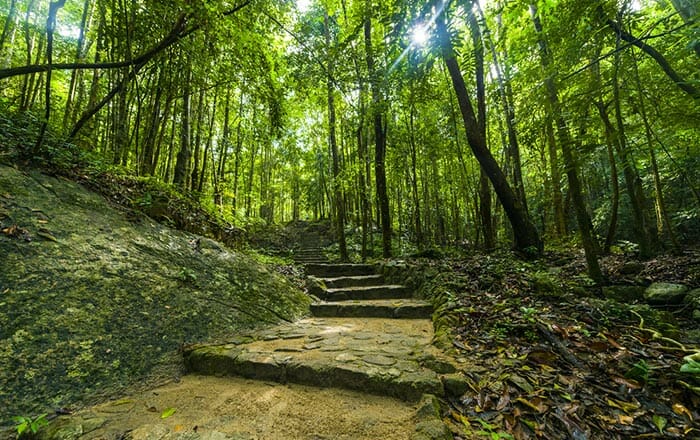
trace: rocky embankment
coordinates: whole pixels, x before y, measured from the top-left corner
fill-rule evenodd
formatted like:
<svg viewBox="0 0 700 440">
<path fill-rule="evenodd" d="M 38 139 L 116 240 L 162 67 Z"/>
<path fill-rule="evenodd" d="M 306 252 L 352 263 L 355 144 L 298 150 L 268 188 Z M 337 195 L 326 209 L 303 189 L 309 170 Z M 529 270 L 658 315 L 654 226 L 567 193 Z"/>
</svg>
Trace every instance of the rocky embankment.
<svg viewBox="0 0 700 440">
<path fill-rule="evenodd" d="M 65 407 L 69 409 L 122 392 L 134 384 L 178 376 L 182 367 L 181 345 L 193 342 L 212 341 L 238 330 L 295 319 L 308 312 L 309 298 L 285 279 L 241 253 L 232 251 L 212 240 L 170 229 L 142 215 L 110 205 L 106 199 L 68 180 L 0 165 L 0 379 L 0 426 L 10 424 L 11 416 L 22 415 L 33 416 Z"/>
</svg>

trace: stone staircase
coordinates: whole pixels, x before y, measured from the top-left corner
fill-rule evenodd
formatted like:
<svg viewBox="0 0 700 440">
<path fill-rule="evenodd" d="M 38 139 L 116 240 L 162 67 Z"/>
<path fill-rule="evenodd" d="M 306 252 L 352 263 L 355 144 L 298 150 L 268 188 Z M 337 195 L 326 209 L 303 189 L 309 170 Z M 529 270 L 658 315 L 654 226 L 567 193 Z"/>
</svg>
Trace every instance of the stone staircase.
<svg viewBox="0 0 700 440">
<path fill-rule="evenodd" d="M 427 302 L 414 299 L 411 291 L 405 286 L 385 283 L 383 276 L 376 273 L 376 266 L 364 264 L 317 264 L 306 264 L 306 273 L 317 278 L 327 287 L 322 295 L 321 301 L 316 302 L 311 305 L 312 315 L 318 317 L 356 317 L 379 318 L 404 318 L 409 319 L 430 318 L 432 311 L 432 306 Z"/>
<path fill-rule="evenodd" d="M 350 389 L 390 396 L 409 401 L 416 401 L 424 394 L 442 395 L 449 394 L 459 395 L 464 386 L 457 371 L 457 363 L 431 344 L 433 332 L 430 316 L 432 311 L 429 303 L 411 298 L 411 292 L 405 286 L 386 284 L 374 265 L 313 263 L 305 265 L 308 274 L 318 278 L 326 284 L 325 297 L 311 304 L 311 318 L 234 338 L 228 344 L 192 347 L 184 353 L 189 371 L 215 375 L 234 375 L 261 380 Z"/>
</svg>

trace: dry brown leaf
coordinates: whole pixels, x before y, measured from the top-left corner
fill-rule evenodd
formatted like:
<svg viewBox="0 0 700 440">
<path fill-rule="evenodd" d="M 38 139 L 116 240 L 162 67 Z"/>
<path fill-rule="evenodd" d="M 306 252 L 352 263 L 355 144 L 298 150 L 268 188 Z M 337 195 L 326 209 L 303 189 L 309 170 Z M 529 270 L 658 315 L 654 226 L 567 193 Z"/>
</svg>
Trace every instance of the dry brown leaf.
<svg viewBox="0 0 700 440">
<path fill-rule="evenodd" d="M 673 412 L 679 415 L 684 415 L 691 421 L 693 421 L 693 417 L 689 410 L 683 405 L 679 403 L 673 403 L 672 408 Z"/>
</svg>

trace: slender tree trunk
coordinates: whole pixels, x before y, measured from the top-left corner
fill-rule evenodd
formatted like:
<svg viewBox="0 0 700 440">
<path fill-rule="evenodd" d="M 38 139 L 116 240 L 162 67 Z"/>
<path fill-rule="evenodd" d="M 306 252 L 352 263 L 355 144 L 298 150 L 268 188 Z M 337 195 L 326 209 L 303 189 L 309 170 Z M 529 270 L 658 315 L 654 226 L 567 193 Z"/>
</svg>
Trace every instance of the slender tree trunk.
<svg viewBox="0 0 700 440">
<path fill-rule="evenodd" d="M 618 144 L 617 133 L 611 122 L 600 88 L 602 81 L 599 63 L 593 63 L 591 69 L 593 87 L 599 88 L 594 102 L 603 123 L 606 141 L 606 145 L 608 160 L 610 167 L 611 191 L 611 197 L 610 218 L 603 250 L 605 253 L 609 253 L 615 237 L 618 222 L 619 202 L 620 195 L 619 188 L 619 179 L 614 151 L 616 145 Z M 596 53 L 595 60 L 600 53 Z"/>
<path fill-rule="evenodd" d="M 675 234 L 669 217 L 664 198 L 662 184 L 655 151 L 653 144 L 653 134 L 647 114 L 644 96 L 644 92 L 638 70 L 637 61 L 633 51 L 634 63 L 634 72 L 635 80 L 639 93 L 639 109 L 643 121 L 654 181 L 655 197 L 655 208 L 657 219 L 657 238 L 662 239 L 667 232 L 674 250 L 678 251 L 680 247 Z M 674 4 L 680 1 L 676 0 Z"/>
<path fill-rule="evenodd" d="M 206 173 L 209 157 L 212 147 L 214 132 L 214 127 L 216 119 L 218 96 L 218 88 L 214 95 L 211 111 L 209 112 L 210 116 L 208 127 L 207 141 L 205 145 L 203 156 L 203 161 L 200 175 L 197 187 L 197 191 L 200 195 L 203 190 Z M 213 163 L 213 156 L 212 161 Z"/>
<path fill-rule="evenodd" d="M 522 173 L 522 169 L 519 144 L 516 125 L 516 118 L 514 105 L 512 104 L 513 96 L 511 85 L 511 80 L 507 66 L 505 70 L 501 67 L 502 63 L 499 59 L 495 46 L 491 38 L 491 33 L 486 26 L 486 20 L 478 1 L 473 3 L 480 15 L 481 21 L 481 25 L 485 27 L 484 40 L 487 44 L 491 54 L 497 82 L 501 104 L 505 117 L 507 132 L 508 146 L 508 150 L 512 160 L 513 176 L 513 183 L 514 189 L 521 201 L 525 210 L 528 210 L 527 201 Z M 500 15 L 497 18 L 500 25 Z M 507 53 L 504 51 L 504 58 Z"/>
<path fill-rule="evenodd" d="M 203 126 L 204 124 L 204 113 L 203 111 L 205 99 L 205 92 L 203 87 L 199 93 L 196 111 L 196 134 L 194 138 L 194 144 L 193 163 L 190 181 L 190 188 L 192 192 L 196 191 L 199 178 L 200 167 L 201 147 L 202 137 L 204 130 Z"/>
<path fill-rule="evenodd" d="M 538 232 L 533 222 L 508 183 L 503 172 L 487 147 L 486 140 L 481 134 L 474 110 L 447 30 L 444 17 L 440 16 L 436 22 L 438 34 L 442 44 L 442 56 L 450 75 L 462 115 L 469 145 L 474 155 L 488 176 L 513 228 L 516 249 L 529 255 L 539 255 L 543 249 L 543 245 Z"/>
<path fill-rule="evenodd" d="M 409 121 L 409 139 L 411 166 L 410 181 L 413 199 L 413 220 L 415 231 L 415 238 L 417 247 L 422 250 L 424 243 L 421 219 L 421 207 L 418 187 L 417 164 L 417 147 L 415 137 L 415 98 L 413 94 L 413 82 L 411 82 L 411 97 Z"/>
<path fill-rule="evenodd" d="M 4 24 L 2 32 L 0 36 L 0 56 L 4 53 L 5 44 L 8 39 L 9 35 L 13 34 L 15 25 L 16 5 L 16 0 L 11 0 L 9 11 Z M 10 65 L 12 51 L 10 49 L 7 59 L 6 65 Z"/>
<path fill-rule="evenodd" d="M 180 137 L 180 149 L 177 155 L 173 179 L 173 183 L 183 189 L 188 188 L 189 169 L 191 156 L 191 90 L 190 86 L 191 80 L 191 66 L 188 62 L 184 76 L 183 91 L 183 98 L 181 118 Z"/>
<path fill-rule="evenodd" d="M 79 31 L 79 35 L 76 47 L 76 53 L 75 58 L 76 62 L 82 62 L 84 59 L 85 36 L 89 17 L 92 9 L 92 4 L 91 0 L 85 0 L 84 2 Z M 72 112 L 72 107 L 75 96 L 77 86 L 79 79 L 80 71 L 76 70 L 71 72 L 71 78 L 66 99 L 63 122 L 64 127 L 68 127 Z"/>
<path fill-rule="evenodd" d="M 382 232 L 382 250 L 384 259 L 391 257 L 391 224 L 385 165 L 386 143 L 386 125 L 383 115 L 384 102 L 380 88 L 379 72 L 375 65 L 372 41 L 371 19 L 372 1 L 366 0 L 365 9 L 364 35 L 365 39 L 366 59 L 370 81 L 372 97 L 372 112 L 374 123 L 375 151 L 375 185 Z"/>
<path fill-rule="evenodd" d="M 324 32 L 327 55 L 327 76 L 326 80 L 327 92 L 328 120 L 328 141 L 332 159 L 333 187 L 333 202 L 335 213 L 334 217 L 335 221 L 335 227 L 339 245 L 340 260 L 344 262 L 348 261 L 348 256 L 345 233 L 345 209 L 341 185 L 341 178 L 340 163 L 336 135 L 336 113 L 333 80 L 334 66 L 331 43 L 331 37 L 328 12 L 324 9 Z"/>
<path fill-rule="evenodd" d="M 598 260 L 598 247 L 593 236 L 592 225 L 585 204 L 580 181 L 578 175 L 578 165 L 573 150 L 573 144 L 568 127 L 562 113 L 561 103 L 559 101 L 557 86 L 550 71 L 550 56 L 542 32 L 542 28 L 535 4 L 530 4 L 530 12 L 537 36 L 540 49 L 541 62 L 545 75 L 545 84 L 549 109 L 556 124 L 556 130 L 559 140 L 569 185 L 569 189 L 576 213 L 577 221 L 581 238 L 585 253 L 589 277 L 598 284 L 603 284 L 603 275 Z"/>
<path fill-rule="evenodd" d="M 239 181 L 239 177 L 241 165 L 241 159 L 243 140 L 242 126 L 244 118 L 243 110 L 244 98 L 244 94 L 242 90 L 240 90 L 238 115 L 239 119 L 236 130 L 236 142 L 234 154 L 233 186 L 233 193 L 232 208 L 235 215 L 238 208 Z M 253 120 L 255 120 L 255 115 L 256 109 L 253 105 Z"/>
<path fill-rule="evenodd" d="M 614 64 L 613 89 L 613 102 L 617 127 L 617 152 L 622 165 L 624 179 L 633 214 L 633 231 L 639 246 L 639 253 L 641 258 L 648 259 L 655 253 L 656 246 L 649 229 L 649 221 L 645 212 L 646 200 L 639 175 L 631 157 L 625 134 L 624 120 L 622 115 L 619 82 L 620 54 L 619 50 L 615 54 Z M 616 47 L 619 49 L 620 39 L 616 40 Z"/>
<path fill-rule="evenodd" d="M 482 39 L 481 31 L 474 12 L 474 3 L 467 14 L 467 17 L 474 51 L 476 85 L 477 105 L 477 122 L 480 137 L 487 141 L 486 128 L 486 106 L 485 85 L 484 62 L 484 43 Z M 484 240 L 484 247 L 487 251 L 492 250 L 496 247 L 496 239 L 492 213 L 492 204 L 491 191 L 488 177 L 483 168 L 480 169 L 479 190 L 479 210 Z M 524 209 L 523 199 L 520 201 Z M 485 143 L 487 150 L 489 145 Z"/>
<path fill-rule="evenodd" d="M 610 165 L 611 193 L 611 203 L 609 224 L 603 249 L 605 253 L 609 253 L 614 240 L 618 222 L 619 200 L 620 195 L 619 186 L 619 179 L 614 151 L 614 147 L 617 135 L 611 122 L 604 103 L 600 100 L 595 103 L 599 111 L 600 116 L 603 121 L 606 140 L 606 145 L 608 160 Z"/>
</svg>

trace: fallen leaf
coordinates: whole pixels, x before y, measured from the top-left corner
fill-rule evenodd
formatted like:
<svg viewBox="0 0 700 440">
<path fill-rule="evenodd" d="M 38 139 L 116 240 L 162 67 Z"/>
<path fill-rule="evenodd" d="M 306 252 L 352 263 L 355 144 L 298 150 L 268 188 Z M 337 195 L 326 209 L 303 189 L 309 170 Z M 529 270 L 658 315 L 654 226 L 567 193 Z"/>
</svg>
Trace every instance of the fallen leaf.
<svg viewBox="0 0 700 440">
<path fill-rule="evenodd" d="M 174 430 L 174 432 L 181 432 L 185 430 L 186 429 L 184 425 L 175 425 Z"/>
<path fill-rule="evenodd" d="M 165 419 L 173 415 L 176 411 L 176 409 L 171 407 L 169 407 L 164 410 L 161 415 L 161 419 Z"/>
<path fill-rule="evenodd" d="M 663 431 L 667 424 L 667 419 L 661 416 L 657 415 L 653 415 L 652 421 L 653 419 L 654 424 L 658 429 L 660 433 L 663 433 Z"/>
<path fill-rule="evenodd" d="M 634 417 L 620 414 L 617 415 L 618 419 L 618 422 L 623 425 L 632 425 L 634 422 Z"/>
<path fill-rule="evenodd" d="M 621 401 L 614 399 L 608 398 L 607 401 L 608 405 L 622 410 L 629 413 L 639 408 L 641 406 L 637 403 L 627 402 Z"/>
<path fill-rule="evenodd" d="M 57 238 L 52 235 L 48 230 L 41 228 L 37 233 L 37 235 L 50 241 L 57 242 L 58 242 Z"/>
<path fill-rule="evenodd" d="M 673 403 L 672 408 L 673 412 L 679 415 L 684 415 L 691 421 L 693 421 L 693 417 L 690 411 L 683 405 L 679 403 Z"/>
<path fill-rule="evenodd" d="M 613 382 L 623 385 L 631 389 L 639 389 L 642 387 L 641 386 L 637 381 L 630 379 L 618 376 L 613 376 L 612 378 Z"/>
</svg>

